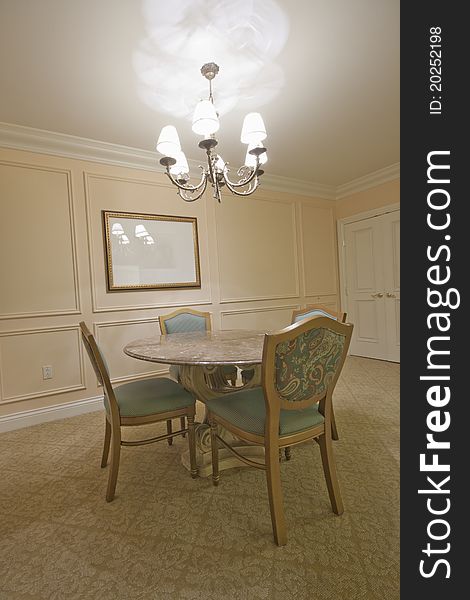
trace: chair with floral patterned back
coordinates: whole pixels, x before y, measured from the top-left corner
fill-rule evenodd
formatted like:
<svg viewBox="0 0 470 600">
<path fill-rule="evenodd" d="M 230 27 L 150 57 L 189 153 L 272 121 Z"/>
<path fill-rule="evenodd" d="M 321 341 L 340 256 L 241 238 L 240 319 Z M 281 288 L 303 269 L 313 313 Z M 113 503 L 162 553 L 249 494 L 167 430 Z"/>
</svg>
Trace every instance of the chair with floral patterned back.
<svg viewBox="0 0 470 600">
<path fill-rule="evenodd" d="M 320 304 L 307 305 L 305 309 L 294 310 L 292 314 L 291 323 L 295 323 L 308 318 L 319 316 L 325 316 L 336 320 L 342 323 L 346 322 L 347 312 L 337 311 Z M 254 375 L 254 369 L 246 369 L 241 371 L 242 382 L 247 383 Z M 334 411 L 332 408 L 332 438 L 336 440 L 340 439 L 339 438 Z M 290 447 L 285 447 L 285 456 L 288 461 L 291 458 Z"/>
<path fill-rule="evenodd" d="M 318 442 L 331 505 L 335 514 L 342 514 L 343 507 L 333 453 L 331 432 L 332 394 L 346 358 L 353 328 L 352 324 L 344 324 L 327 317 L 315 317 L 289 326 L 281 331 L 265 336 L 262 367 L 262 386 L 241 390 L 207 402 L 208 416 L 211 428 L 213 479 L 214 486 L 219 484 L 218 452 L 219 444 L 225 447 L 247 464 L 265 470 L 266 475 L 274 539 L 279 546 L 287 543 L 287 536 L 281 488 L 279 454 L 280 449 L 314 439 Z M 240 455 L 218 433 L 217 426 L 221 426 L 242 440 L 265 447 L 265 462 L 259 462 Z"/>
</svg>

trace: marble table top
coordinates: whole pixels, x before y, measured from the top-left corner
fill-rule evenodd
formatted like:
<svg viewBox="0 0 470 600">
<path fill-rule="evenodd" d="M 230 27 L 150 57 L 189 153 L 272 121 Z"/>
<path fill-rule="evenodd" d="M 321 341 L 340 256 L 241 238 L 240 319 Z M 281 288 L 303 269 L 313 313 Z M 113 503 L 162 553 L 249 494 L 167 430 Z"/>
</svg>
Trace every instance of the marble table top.
<svg viewBox="0 0 470 600">
<path fill-rule="evenodd" d="M 134 358 L 154 362 L 177 365 L 222 365 L 230 364 L 243 365 L 260 364 L 262 360 L 262 355 L 265 332 L 242 330 L 218 331 L 176 333 L 135 340 L 125 346 L 124 353 Z"/>
</svg>

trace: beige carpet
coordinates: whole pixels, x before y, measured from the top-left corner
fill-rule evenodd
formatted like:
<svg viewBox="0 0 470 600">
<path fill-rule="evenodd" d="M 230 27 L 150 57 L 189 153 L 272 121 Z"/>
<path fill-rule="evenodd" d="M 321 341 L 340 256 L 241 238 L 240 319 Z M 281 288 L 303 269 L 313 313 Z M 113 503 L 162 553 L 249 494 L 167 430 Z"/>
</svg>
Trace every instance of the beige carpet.
<svg viewBox="0 0 470 600">
<path fill-rule="evenodd" d="M 99 469 L 103 431 L 103 414 L 93 413 L 0 435 L 0 600 L 63 600 L 67 599 L 126 600 L 162 599 L 203 600 L 317 600 L 399 599 L 399 393 L 399 368 L 396 364 L 351 357 L 347 361 L 334 398 L 340 440 L 334 444 L 346 512 L 339 518 L 331 512 L 317 444 L 311 443 L 294 448 L 292 461 L 282 463 L 283 488 L 289 539 L 287 547 L 279 548 L 273 543 L 264 472 L 246 468 L 222 472 L 219 488 L 213 488 L 210 478 L 193 480 L 180 464 L 180 453 L 186 442 L 179 437 L 171 448 L 165 442 L 136 448 L 123 448 L 116 500 L 108 505 L 104 499 L 108 471 Z"/>
</svg>

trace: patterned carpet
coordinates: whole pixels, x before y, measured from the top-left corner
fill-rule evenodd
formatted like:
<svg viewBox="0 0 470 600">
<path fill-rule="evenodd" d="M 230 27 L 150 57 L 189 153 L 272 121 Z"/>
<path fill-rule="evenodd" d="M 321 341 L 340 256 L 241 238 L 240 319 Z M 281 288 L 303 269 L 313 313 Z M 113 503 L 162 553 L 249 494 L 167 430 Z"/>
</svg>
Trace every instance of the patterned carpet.
<svg viewBox="0 0 470 600">
<path fill-rule="evenodd" d="M 95 413 L 44 424 L 0 435 L 0 600 L 200 600 L 354 600 L 365 599 L 396 600 L 399 596 L 399 365 L 349 356 L 334 397 L 340 440 L 334 444 L 346 512 L 339 518 L 331 512 L 317 443 L 294 447 L 292 461 L 282 463 L 283 486 L 289 545 L 279 548 L 273 543 L 264 472 L 244 467 L 222 472 L 219 488 L 213 488 L 210 478 L 193 480 L 180 464 L 180 453 L 187 441 L 177 438 L 171 448 L 165 443 L 123 449 L 115 502 L 107 504 L 104 498 L 108 471 L 99 468 L 103 431 L 103 414 Z"/>
</svg>

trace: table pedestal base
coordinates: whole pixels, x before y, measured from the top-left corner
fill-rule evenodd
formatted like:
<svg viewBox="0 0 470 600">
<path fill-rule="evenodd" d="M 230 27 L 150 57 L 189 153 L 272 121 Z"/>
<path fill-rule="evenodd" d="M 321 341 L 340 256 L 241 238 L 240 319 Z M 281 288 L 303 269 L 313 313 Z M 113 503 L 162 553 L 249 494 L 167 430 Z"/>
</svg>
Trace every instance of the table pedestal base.
<svg viewBox="0 0 470 600">
<path fill-rule="evenodd" d="M 225 380 L 221 379 L 220 368 L 195 365 L 181 365 L 180 370 L 180 380 L 184 387 L 189 390 L 201 401 L 197 403 L 197 419 L 204 422 L 196 423 L 196 455 L 199 477 L 206 477 L 212 475 L 212 466 L 210 429 L 205 412 L 204 401 L 220 397 L 228 393 L 232 393 L 241 389 L 246 389 L 260 384 L 260 370 L 259 365 L 253 365 L 255 375 L 252 380 L 241 387 L 233 387 L 228 385 Z M 218 435 L 242 455 L 248 458 L 264 462 L 264 447 L 252 444 L 239 439 L 223 428 L 218 426 Z M 219 451 L 219 471 L 236 467 L 245 467 L 250 466 L 237 459 L 228 449 L 221 447 Z M 189 451 L 182 453 L 181 462 L 186 469 L 190 470 Z"/>
<path fill-rule="evenodd" d="M 250 467 L 238 459 L 228 450 L 224 448 L 219 448 L 219 471 L 232 468 L 243 467 Z M 196 452 L 198 471 L 199 477 L 210 477 L 212 474 L 212 468 L 211 451 L 200 451 L 198 448 Z M 244 444 L 240 440 L 238 445 L 232 444 L 239 453 L 248 458 L 264 462 L 264 447 Z M 187 450 L 181 456 L 181 463 L 188 471 L 190 470 L 189 451 Z"/>
</svg>

